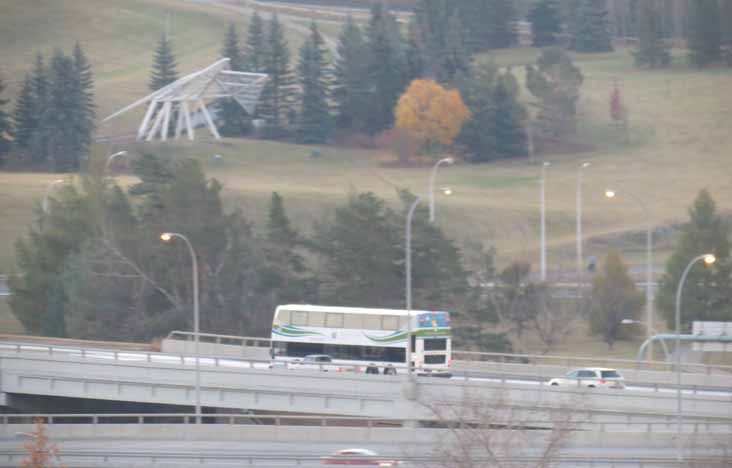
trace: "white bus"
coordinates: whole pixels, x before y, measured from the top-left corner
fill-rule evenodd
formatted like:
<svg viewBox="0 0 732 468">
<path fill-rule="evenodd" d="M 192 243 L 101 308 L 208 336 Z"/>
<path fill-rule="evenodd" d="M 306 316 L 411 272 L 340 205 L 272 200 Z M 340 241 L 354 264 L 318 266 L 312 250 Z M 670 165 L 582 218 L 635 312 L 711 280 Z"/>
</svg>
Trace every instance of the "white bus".
<svg viewBox="0 0 732 468">
<path fill-rule="evenodd" d="M 406 367 L 407 310 L 401 310 L 319 306 L 315 305 L 281 305 L 276 308 L 272 326 L 271 353 L 274 361 L 293 361 L 311 355 L 329 355 L 334 363 L 367 366 L 373 364 L 383 371 Z M 413 311 L 411 312 L 412 328 L 412 362 L 418 372 L 433 373 L 446 373 L 451 363 L 451 337 L 449 313 L 444 311 Z"/>
</svg>

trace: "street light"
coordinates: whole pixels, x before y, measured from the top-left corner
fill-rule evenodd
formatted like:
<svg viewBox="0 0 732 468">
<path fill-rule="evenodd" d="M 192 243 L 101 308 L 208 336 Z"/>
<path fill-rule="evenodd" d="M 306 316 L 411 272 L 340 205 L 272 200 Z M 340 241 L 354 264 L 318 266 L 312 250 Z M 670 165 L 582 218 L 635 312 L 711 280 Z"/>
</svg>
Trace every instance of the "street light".
<svg viewBox="0 0 732 468">
<path fill-rule="evenodd" d="M 105 166 L 104 171 L 105 173 L 109 168 L 112 162 L 115 158 L 123 156 L 127 154 L 127 150 L 123 150 L 108 156 Z"/>
<path fill-rule="evenodd" d="M 42 202 L 42 209 L 45 214 L 49 212 L 48 200 L 51 192 L 57 185 L 67 182 L 63 179 L 57 179 L 50 184 L 47 188 Z"/>
<path fill-rule="evenodd" d="M 451 157 L 441 159 L 435 163 L 432 169 L 430 178 L 429 183 L 429 202 L 430 216 L 429 218 L 430 222 L 434 222 L 435 218 L 434 186 L 438 169 L 440 165 L 445 164 L 452 165 L 456 161 Z"/>
<path fill-rule="evenodd" d="M 682 416 L 682 402 L 681 379 L 681 354 L 680 350 L 681 309 L 681 299 L 683 286 L 687 276 L 691 269 L 698 261 L 703 260 L 707 265 L 711 265 L 716 262 L 716 258 L 712 253 L 707 253 L 698 256 L 691 260 L 683 272 L 677 288 L 675 314 L 676 342 L 675 353 L 676 351 L 677 397 L 677 439 L 676 448 L 678 461 L 683 461 L 682 450 L 681 434 Z"/>
<path fill-rule="evenodd" d="M 540 270 L 541 282 L 546 282 L 546 209 L 545 190 L 546 170 L 551 164 L 550 162 L 544 161 L 541 167 L 540 190 Z"/>
<path fill-rule="evenodd" d="M 641 321 L 630 319 L 622 319 L 620 324 L 626 325 L 630 325 L 635 324 L 642 325 L 648 327 L 648 325 Z M 662 346 L 664 351 L 665 357 L 665 362 L 669 362 L 670 354 L 665 340 L 660 340 Z M 658 332 L 654 329 L 649 327 L 648 330 L 648 338 L 654 335 L 658 335 Z"/>
<path fill-rule="evenodd" d="M 576 181 L 576 223 L 577 275 L 578 298 L 582 298 L 583 257 L 582 252 L 582 180 L 583 170 L 592 164 L 589 162 L 584 162 L 578 166 Z"/>
<path fill-rule="evenodd" d="M 654 313 L 652 288 L 653 278 L 653 225 L 650 211 L 645 203 L 638 197 L 632 193 L 628 192 L 622 192 L 626 195 L 640 206 L 646 219 L 646 251 L 646 323 L 647 333 L 651 333 L 654 325 Z M 609 189 L 605 191 L 606 198 L 611 199 L 615 198 L 618 194 L 616 190 Z M 650 338 L 649 334 L 646 338 Z"/>
<path fill-rule="evenodd" d="M 405 229 L 406 233 L 406 244 L 405 248 L 406 266 L 406 297 L 407 319 L 407 352 L 406 361 L 408 378 L 410 382 L 413 380 L 412 357 L 412 322 L 411 318 L 412 300 L 412 285 L 411 244 L 412 222 L 414 212 L 421 199 L 417 196 L 410 207 L 407 216 Z"/>
<path fill-rule="evenodd" d="M 166 232 L 160 235 L 160 239 L 164 242 L 169 243 L 175 237 L 182 239 L 188 247 L 192 262 L 193 282 L 194 308 L 194 343 L 195 365 L 195 407 L 196 423 L 200 425 L 201 419 L 200 383 L 199 346 L 199 316 L 198 267 L 196 254 L 191 243 L 185 235 L 178 233 Z"/>
</svg>

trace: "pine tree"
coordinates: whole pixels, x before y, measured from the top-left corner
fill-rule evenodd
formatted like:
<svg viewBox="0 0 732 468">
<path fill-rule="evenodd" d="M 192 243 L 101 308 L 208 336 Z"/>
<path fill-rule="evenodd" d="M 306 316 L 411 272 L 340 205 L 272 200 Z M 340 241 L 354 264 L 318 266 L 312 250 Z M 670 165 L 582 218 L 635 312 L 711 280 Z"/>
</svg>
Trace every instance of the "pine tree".
<svg viewBox="0 0 732 468">
<path fill-rule="evenodd" d="M 38 119 L 35 110 L 35 102 L 32 90 L 32 83 L 30 75 L 26 74 L 22 87 L 16 101 L 13 115 L 15 143 L 22 148 L 28 148 L 32 137 L 38 126 Z"/>
<path fill-rule="evenodd" d="M 282 137 L 286 131 L 295 96 L 294 81 L 294 76 L 290 67 L 290 54 L 282 26 L 276 14 L 273 14 L 270 22 L 267 52 L 264 72 L 268 74 L 268 80 L 262 92 L 257 114 L 266 121 L 267 127 L 266 133 L 268 137 L 278 138 Z"/>
<path fill-rule="evenodd" d="M 682 273 L 693 258 L 706 253 L 713 253 L 717 260 L 713 266 L 707 266 L 702 263 L 693 267 L 685 281 L 681 303 L 682 323 L 686 328 L 693 320 L 706 321 L 732 321 L 732 260 L 730 256 L 730 226 L 717 212 L 716 204 L 708 192 L 704 189 L 698 195 L 689 211 L 690 221 L 681 227 L 681 236 L 674 252 L 667 262 L 665 274 L 661 279 L 657 297 L 658 306 L 664 317 L 669 328 L 675 328 L 675 301 L 677 289 Z"/>
<path fill-rule="evenodd" d="M 639 317 L 644 301 L 643 293 L 639 291 L 629 274 L 626 266 L 617 252 L 611 251 L 606 258 L 603 273 L 594 278 L 592 293 L 592 306 L 590 316 L 590 330 L 592 334 L 601 335 L 603 340 L 611 349 L 617 340 L 627 338 L 629 333 L 628 328 L 622 326 L 622 319 L 635 319 Z"/>
<path fill-rule="evenodd" d="M 243 71 L 243 60 L 239 45 L 239 38 L 236 26 L 233 22 L 230 22 L 224 37 L 224 44 L 221 51 L 221 56 L 229 59 L 229 65 L 231 70 L 236 71 Z"/>
<path fill-rule="evenodd" d="M 503 76 L 497 82 L 493 95 L 494 117 L 495 123 L 493 127 L 495 131 L 496 152 L 499 158 L 510 158 L 528 156 L 528 140 L 526 130 L 526 122 L 527 112 L 518 101 L 517 96 L 512 89 L 515 84 L 515 78 L 511 74 L 509 77 Z"/>
<path fill-rule="evenodd" d="M 491 33 L 491 44 L 492 48 L 507 48 L 517 43 L 518 37 L 515 24 L 516 18 L 516 14 L 514 4 L 514 0 L 492 0 L 491 11 L 491 21 L 490 25 Z"/>
<path fill-rule="evenodd" d="M 720 59 L 721 55 L 722 36 L 720 18 L 720 10 L 718 0 L 696 0 L 690 3 L 690 10 L 688 30 L 689 39 L 688 37 L 689 59 L 691 64 L 697 67 L 703 67 Z"/>
<path fill-rule="evenodd" d="M 41 167 L 47 163 L 48 157 L 48 132 L 42 128 L 42 122 L 49 105 L 50 81 L 50 71 L 46 65 L 42 54 L 37 54 L 35 60 L 33 69 L 31 73 L 31 94 L 33 97 L 33 113 L 35 126 L 30 139 L 30 153 L 32 166 L 37 167 Z"/>
<path fill-rule="evenodd" d="M 663 37 L 662 21 L 659 13 L 652 2 L 645 2 L 641 8 L 639 24 L 639 38 L 638 48 L 632 52 L 635 59 L 635 64 L 640 67 L 647 66 L 651 68 L 664 67 L 671 62 L 670 45 Z"/>
<path fill-rule="evenodd" d="M 93 74 L 89 63 L 78 41 L 73 50 L 72 55 L 74 62 L 74 67 L 78 89 L 79 109 L 79 113 L 77 117 L 82 146 L 81 150 L 85 156 L 88 151 L 88 148 L 92 141 L 93 134 L 95 129 L 96 115 L 93 90 L 94 86 Z"/>
<path fill-rule="evenodd" d="M 408 26 L 406 47 L 405 54 L 405 79 L 410 82 L 416 79 L 424 77 L 427 69 L 427 59 L 417 21 L 415 15 L 412 15 Z"/>
<path fill-rule="evenodd" d="M 453 5 L 455 10 L 460 17 L 461 23 L 464 28 L 464 33 L 463 37 L 465 45 L 469 53 L 475 53 L 493 48 L 492 39 L 492 33 L 493 11 L 492 4 L 493 0 L 463 0 L 459 2 L 447 2 Z"/>
<path fill-rule="evenodd" d="M 244 71 L 256 73 L 264 73 L 267 67 L 267 58 L 268 54 L 264 22 L 256 10 L 251 16 L 244 46 L 242 53 Z"/>
<path fill-rule="evenodd" d="M 459 16 L 455 13 L 448 19 L 444 48 L 439 69 L 440 73 L 437 76 L 438 81 L 445 83 L 450 83 L 458 73 L 465 72 L 469 69 L 470 58 L 463 40 L 463 28 Z"/>
<path fill-rule="evenodd" d="M 732 66 L 732 1 L 723 1 L 722 4 L 720 17 L 722 21 L 723 42 L 723 46 L 725 53 L 725 60 L 728 66 Z"/>
<path fill-rule="evenodd" d="M 176 69 L 177 65 L 171 42 L 166 35 L 162 35 L 160 39 L 154 55 L 153 64 L 149 85 L 150 90 L 155 91 L 177 80 L 178 78 Z"/>
<path fill-rule="evenodd" d="M 324 41 L 314 21 L 310 27 L 310 35 L 301 49 L 298 67 L 299 79 L 302 91 L 301 109 L 298 121 L 298 140 L 303 143 L 321 143 L 325 142 L 330 131 L 330 114 L 328 104 L 328 90 L 331 82 L 330 77 L 329 64 L 327 58 Z"/>
<path fill-rule="evenodd" d="M 577 11 L 577 29 L 574 44 L 574 49 L 579 52 L 593 53 L 600 52 L 608 52 L 613 50 L 609 21 L 608 16 L 607 0 L 582 0 Z"/>
<path fill-rule="evenodd" d="M 532 37 L 532 46 L 537 47 L 544 47 L 558 45 L 559 36 L 562 32 L 561 17 L 559 7 L 557 0 L 539 0 L 531 9 L 528 15 L 528 19 L 531 23 Z"/>
<path fill-rule="evenodd" d="M 217 111 L 216 114 L 219 121 L 218 126 L 220 133 L 225 136 L 241 136 L 247 134 L 251 129 L 251 119 L 247 113 L 238 102 L 232 98 L 222 98 L 215 101 L 214 105 Z M 243 59 L 239 47 L 239 39 L 235 24 L 230 23 L 224 38 L 224 44 L 221 51 L 222 56 L 230 59 L 229 65 L 232 71 L 244 71 Z"/>
<path fill-rule="evenodd" d="M 2 108 L 10 101 L 2 98 L 2 94 L 5 90 L 5 86 L 1 78 L 0 80 L 0 167 L 4 161 L 3 155 L 7 153 L 10 149 L 10 136 L 12 132 L 11 121 L 8 114 Z"/>
<path fill-rule="evenodd" d="M 339 34 L 338 51 L 334 68 L 334 81 L 332 91 L 332 97 L 335 108 L 335 123 L 338 128 L 354 131 L 364 131 L 369 101 L 369 85 L 367 65 L 364 58 L 368 52 L 359 26 L 349 17 Z"/>
<path fill-rule="evenodd" d="M 50 169 L 57 172 L 68 172 L 78 170 L 81 160 L 85 154 L 87 143 L 89 139 L 88 128 L 84 128 L 80 123 L 80 118 L 85 112 L 85 103 L 79 80 L 79 75 L 72 58 L 64 55 L 62 51 L 57 49 L 52 58 L 49 103 L 41 119 L 40 133 L 46 145 L 46 152 Z"/>
<path fill-rule="evenodd" d="M 377 3 L 371 8 L 371 15 L 367 31 L 368 45 L 369 50 L 367 58 L 371 92 L 369 117 L 366 123 L 367 130 L 373 134 L 391 127 L 394 121 L 393 109 L 407 84 L 404 80 L 404 63 L 400 48 L 400 43 L 396 42 L 395 21 L 393 17 L 381 4 Z"/>
</svg>

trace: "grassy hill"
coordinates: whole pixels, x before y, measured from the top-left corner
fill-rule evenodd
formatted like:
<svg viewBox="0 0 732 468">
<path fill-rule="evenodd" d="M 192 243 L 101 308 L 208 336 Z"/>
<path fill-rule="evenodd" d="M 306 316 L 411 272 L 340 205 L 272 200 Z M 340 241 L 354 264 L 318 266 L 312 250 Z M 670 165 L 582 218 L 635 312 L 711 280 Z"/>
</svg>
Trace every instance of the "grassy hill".
<svg viewBox="0 0 732 468">
<path fill-rule="evenodd" d="M 690 70 L 679 52 L 671 70 L 651 71 L 635 69 L 629 51 L 575 57 L 586 78 L 582 90 L 580 134 L 591 149 L 584 153 L 550 155 L 547 183 L 549 270 L 574 270 L 575 184 L 578 165 L 585 160 L 593 163 L 584 173 L 584 216 L 585 254 L 601 257 L 610 247 L 619 248 L 630 261 L 643 262 L 645 218 L 640 208 L 627 199 L 606 200 L 603 195 L 605 187 L 631 191 L 647 203 L 656 226 L 669 227 L 686 220 L 686 208 L 700 189 L 708 188 L 724 212 L 732 211 L 732 134 L 732 69 Z M 97 76 L 99 115 L 104 115 L 145 93 L 152 48 L 164 28 L 166 11 L 171 11 L 171 28 L 182 71 L 214 61 L 226 23 L 233 18 L 243 25 L 244 16 L 192 3 L 172 0 L 77 0 L 73 2 L 0 0 L 0 37 L 5 47 L 4 73 L 16 84 L 37 50 L 48 54 L 56 44 L 68 49 L 78 38 L 87 48 Z M 210 175 L 224 182 L 227 204 L 243 208 L 256 222 L 262 220 L 271 191 L 280 191 L 296 224 L 307 232 L 317 220 L 353 192 L 370 190 L 396 203 L 395 187 L 405 187 L 424 194 L 430 168 L 385 168 L 383 152 L 322 146 L 320 159 L 306 157 L 313 147 L 249 140 L 224 140 L 220 142 L 203 139 L 195 143 L 137 144 L 124 146 L 131 152 L 153 152 L 200 158 Z M 457 240 L 477 240 L 497 248 L 501 263 L 520 258 L 538 263 L 538 165 L 524 160 L 477 166 L 463 165 L 441 169 L 438 184 L 452 186 L 456 195 L 438 201 L 437 221 Z M 12 266 L 12 244 L 33 219 L 33 206 L 41 199 L 48 184 L 59 176 L 51 174 L 0 173 L 0 272 Z M 629 111 L 631 131 L 628 138 L 609 123 L 609 94 L 617 81 Z M 521 74 L 522 65 L 534 61 L 536 50 L 514 49 L 496 53 L 491 58 Z M 133 115 L 102 130 L 116 134 L 130 129 L 139 116 Z M 669 252 L 674 237 L 667 233 L 656 240 L 660 259 Z M 602 345 L 587 344 L 587 352 L 602 352 Z M 223 161 L 214 165 L 211 155 L 222 154 Z M 632 354 L 633 344 L 617 352 Z M 120 183 L 130 183 L 133 179 L 121 176 Z"/>
</svg>

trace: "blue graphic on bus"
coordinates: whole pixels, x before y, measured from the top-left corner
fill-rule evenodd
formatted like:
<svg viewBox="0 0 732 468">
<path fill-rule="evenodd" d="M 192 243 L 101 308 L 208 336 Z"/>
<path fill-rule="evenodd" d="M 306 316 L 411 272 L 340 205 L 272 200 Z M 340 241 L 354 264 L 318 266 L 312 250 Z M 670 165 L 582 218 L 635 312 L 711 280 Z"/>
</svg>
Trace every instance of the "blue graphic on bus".
<svg viewBox="0 0 732 468">
<path fill-rule="evenodd" d="M 448 312 L 442 311 L 434 311 L 427 313 L 422 313 L 417 315 L 417 324 L 418 328 L 433 328 L 450 327 L 450 317 Z"/>
</svg>

